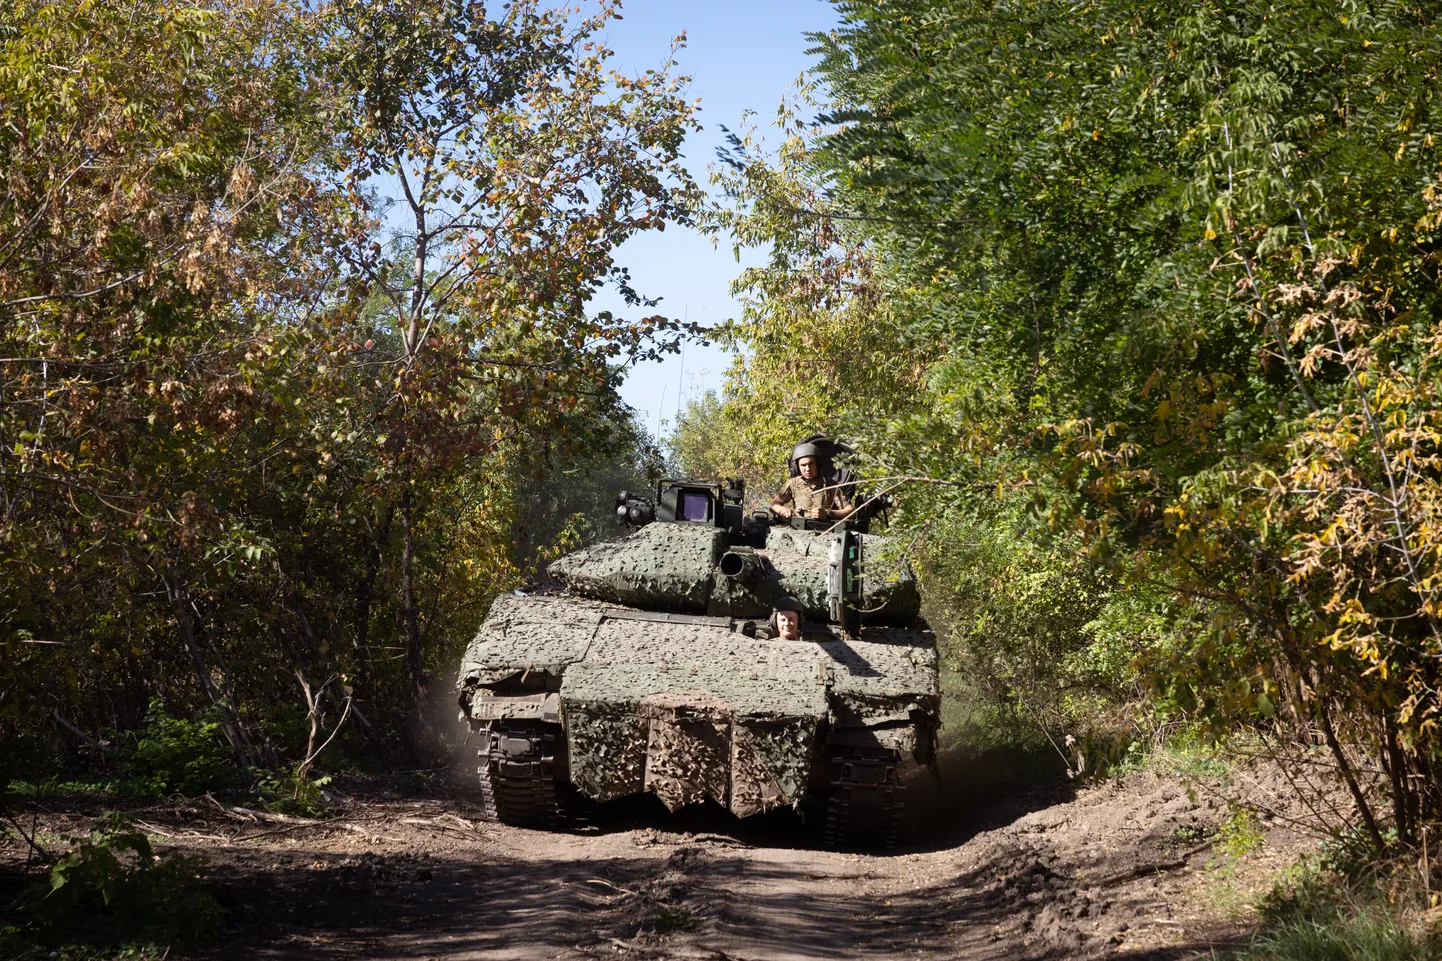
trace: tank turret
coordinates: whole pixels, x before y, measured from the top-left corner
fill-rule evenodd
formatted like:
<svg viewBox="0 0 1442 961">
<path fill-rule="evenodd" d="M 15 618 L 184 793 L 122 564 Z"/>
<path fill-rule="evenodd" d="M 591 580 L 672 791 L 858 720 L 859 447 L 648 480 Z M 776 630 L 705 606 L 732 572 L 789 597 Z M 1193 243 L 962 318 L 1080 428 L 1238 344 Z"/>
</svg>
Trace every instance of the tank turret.
<svg viewBox="0 0 1442 961">
<path fill-rule="evenodd" d="M 874 623 L 905 623 L 918 615 L 919 599 L 912 574 L 907 566 L 885 558 L 883 537 L 844 530 L 831 533 L 771 527 L 761 547 L 745 545 L 725 528 L 697 522 L 654 522 L 621 539 L 596 544 L 560 558 L 549 567 L 549 574 L 576 595 L 603 601 L 716 616 L 765 618 L 776 598 L 791 594 L 804 602 L 808 619 L 831 620 L 847 589 L 847 575 L 853 580 L 855 605 Z"/>
</svg>

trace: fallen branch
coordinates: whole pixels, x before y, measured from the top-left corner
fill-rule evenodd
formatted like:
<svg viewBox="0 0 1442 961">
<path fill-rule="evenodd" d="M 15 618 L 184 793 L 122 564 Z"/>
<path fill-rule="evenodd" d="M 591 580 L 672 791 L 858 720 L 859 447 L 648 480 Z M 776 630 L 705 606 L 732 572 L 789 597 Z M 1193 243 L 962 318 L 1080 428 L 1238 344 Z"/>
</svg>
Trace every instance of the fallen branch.
<svg viewBox="0 0 1442 961">
<path fill-rule="evenodd" d="M 313 820 L 294 816 L 260 811 L 239 806 L 235 806 L 227 810 L 259 821 L 275 823 L 307 823 Z"/>
<path fill-rule="evenodd" d="M 6 814 L 3 819 L 9 822 L 26 842 L 30 850 L 32 856 L 37 856 L 42 863 L 48 863 L 55 860 L 55 855 L 39 845 L 35 838 L 35 830 L 32 824 L 32 834 L 27 834 L 24 829 L 14 817 Z M 27 869 L 31 859 L 27 857 Z"/>
<path fill-rule="evenodd" d="M 445 812 L 438 816 L 441 818 L 448 818 L 456 822 L 460 825 L 470 830 L 480 833 L 484 833 L 478 824 L 467 820 L 451 812 Z"/>
<path fill-rule="evenodd" d="M 398 843 L 402 843 L 402 839 L 378 834 L 374 834 L 355 824 L 347 823 L 342 823 L 338 825 L 343 829 L 359 834 L 370 840 L 380 840 Z"/>
<path fill-rule="evenodd" d="M 231 839 L 237 841 L 247 841 L 263 837 L 284 834 L 314 828 L 341 826 L 340 822 L 345 819 L 337 818 L 287 825 L 249 834 L 238 835 Z"/>
<path fill-rule="evenodd" d="M 223 805 L 208 793 L 206 797 L 225 815 L 235 820 L 254 822 L 301 824 L 317 823 L 310 819 L 301 818 L 282 814 L 265 812 L 240 806 L 227 807 Z"/>
<path fill-rule="evenodd" d="M 1173 859 L 1163 862 L 1157 862 L 1138 866 L 1115 873 L 1089 883 L 1099 886 L 1108 886 L 1148 876 L 1157 873 L 1185 867 L 1192 856 L 1213 846 L 1217 839 L 1212 838 L 1188 849 Z"/>
<path fill-rule="evenodd" d="M 195 840 L 213 842 L 229 842 L 234 838 L 224 835 L 204 834 L 197 832 L 188 832 L 180 834 L 171 833 L 156 825 L 144 821 L 136 820 L 134 824 L 147 834 L 151 834 L 171 840 Z"/>
<path fill-rule="evenodd" d="M 476 836 L 489 838 L 490 834 L 452 814 L 451 818 L 459 824 L 444 823 L 440 818 L 429 819 L 409 817 L 398 819 L 397 823 L 430 828 L 440 831 L 451 832 L 462 832 Z"/>
<path fill-rule="evenodd" d="M 107 745 L 89 736 L 63 717 L 58 711 L 51 712 L 58 723 L 68 731 L 86 743 L 103 753 L 108 754 L 112 748 Z"/>
</svg>

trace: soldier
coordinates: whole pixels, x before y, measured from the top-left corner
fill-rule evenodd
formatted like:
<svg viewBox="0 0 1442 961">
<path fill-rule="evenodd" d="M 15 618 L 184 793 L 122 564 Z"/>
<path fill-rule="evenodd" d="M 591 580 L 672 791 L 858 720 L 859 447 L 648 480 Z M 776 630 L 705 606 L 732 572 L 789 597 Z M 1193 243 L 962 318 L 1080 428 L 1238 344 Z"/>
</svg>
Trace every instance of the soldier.
<svg viewBox="0 0 1442 961">
<path fill-rule="evenodd" d="M 827 489 L 829 479 L 823 476 L 821 452 L 815 444 L 803 443 L 792 452 L 801 476 L 792 477 L 775 496 L 770 505 L 772 512 L 783 518 L 789 518 L 798 513 L 803 517 L 826 519 L 844 518 L 852 514 L 855 509 L 844 492 L 835 486 Z"/>
<path fill-rule="evenodd" d="M 776 632 L 777 639 L 790 640 L 797 640 L 801 638 L 801 622 L 800 603 L 796 598 L 789 596 L 784 596 L 775 600 L 772 618 L 772 625 Z"/>
</svg>

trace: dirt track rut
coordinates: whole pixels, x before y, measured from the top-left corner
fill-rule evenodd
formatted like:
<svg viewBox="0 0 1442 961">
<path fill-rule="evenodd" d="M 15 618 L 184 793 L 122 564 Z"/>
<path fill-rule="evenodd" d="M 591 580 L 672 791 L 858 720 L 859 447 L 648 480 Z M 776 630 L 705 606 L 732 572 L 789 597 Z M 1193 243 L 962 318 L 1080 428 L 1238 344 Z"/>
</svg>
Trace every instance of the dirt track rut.
<svg viewBox="0 0 1442 961">
<path fill-rule="evenodd" d="M 607 814 L 585 833 L 550 834 L 485 823 L 465 798 L 357 799 L 342 817 L 324 824 L 275 828 L 196 808 L 136 813 L 160 845 L 203 856 L 228 916 L 225 942 L 204 956 L 218 961 L 272 957 L 310 961 L 657 958 L 811 961 L 817 959 L 1185 958 L 1245 934 L 1245 923 L 1202 909 L 1213 837 L 1226 807 L 1162 777 L 1134 775 L 1097 789 L 1043 791 L 986 803 L 939 800 L 908 846 L 886 855 L 818 851 L 815 835 L 788 813 L 745 823 L 703 813 L 671 819 L 646 809 Z M 1268 850 L 1280 863 L 1300 841 L 1274 827 Z M 85 817 L 77 813 L 50 826 L 63 834 L 82 830 Z"/>
</svg>

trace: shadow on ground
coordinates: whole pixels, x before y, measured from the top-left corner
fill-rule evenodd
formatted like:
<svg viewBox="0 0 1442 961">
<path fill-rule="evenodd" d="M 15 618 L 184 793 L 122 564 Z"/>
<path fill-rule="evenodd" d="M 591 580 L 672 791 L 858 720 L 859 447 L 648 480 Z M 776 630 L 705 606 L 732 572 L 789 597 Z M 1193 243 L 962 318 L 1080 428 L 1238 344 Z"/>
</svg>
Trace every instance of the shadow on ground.
<svg viewBox="0 0 1442 961">
<path fill-rule="evenodd" d="M 366 959 L 481 958 L 658 957 L 702 956 L 736 959 L 874 959 L 924 956 L 967 959 L 1078 957 L 1081 953 L 996 933 L 1014 917 L 1018 905 L 986 886 L 979 872 L 961 872 L 938 883 L 880 901 L 848 881 L 855 866 L 822 877 L 814 860 L 782 861 L 759 859 L 748 854 L 682 847 L 663 858 L 571 858 L 560 856 L 470 864 L 398 855 L 318 856 L 308 865 L 271 865 L 263 854 L 227 865 L 214 881 L 229 910 L 232 939 L 211 958 Z M 1209 945 L 1189 942 L 1158 951 L 1106 954 L 1135 961 L 1163 961 L 1193 956 Z"/>
</svg>

